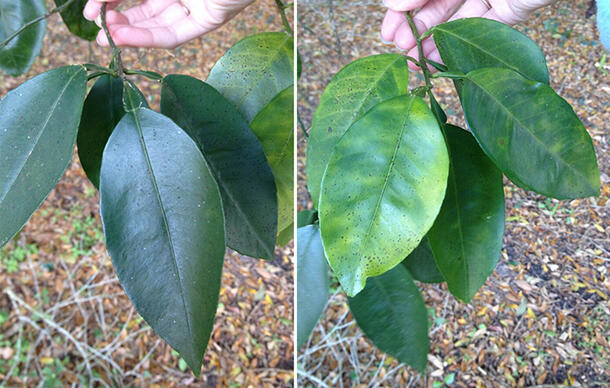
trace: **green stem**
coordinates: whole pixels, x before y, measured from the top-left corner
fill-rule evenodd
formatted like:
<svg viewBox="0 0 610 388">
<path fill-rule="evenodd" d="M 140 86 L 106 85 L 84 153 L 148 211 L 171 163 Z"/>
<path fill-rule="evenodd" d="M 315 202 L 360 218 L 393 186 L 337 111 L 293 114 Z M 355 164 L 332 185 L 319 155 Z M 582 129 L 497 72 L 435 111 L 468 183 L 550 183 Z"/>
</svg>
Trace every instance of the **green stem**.
<svg viewBox="0 0 610 388">
<path fill-rule="evenodd" d="M 281 16 L 283 26 L 287 33 L 291 34 L 292 36 L 293 32 L 291 28 L 285 13 L 285 11 L 289 6 L 285 5 L 281 0 L 275 0 L 276 4 Z"/>
<path fill-rule="evenodd" d="M 104 2 L 100 11 L 102 27 L 106 35 L 108 42 L 112 49 L 112 63 L 119 77 L 125 78 L 124 70 L 121 57 L 121 49 L 117 47 L 111 36 L 110 32 L 107 25 L 106 18 L 106 12 L 107 4 L 108 3 Z"/>
<path fill-rule="evenodd" d="M 55 8 L 40 16 L 23 25 L 17 30 L 6 38 L 5 40 L 0 43 L 0 49 L 4 48 L 8 43 L 26 29 L 31 26 L 47 18 L 56 13 L 61 12 L 66 8 L 73 4 L 77 0 L 69 0 L 61 6 Z"/>
<path fill-rule="evenodd" d="M 424 75 L 425 82 L 429 94 L 432 87 L 431 78 L 431 74 L 426 63 L 425 62 L 425 58 L 423 52 L 422 41 L 420 35 L 414 22 L 413 17 L 411 11 L 406 13 L 407 20 L 414 36 L 416 40 L 417 48 L 418 50 L 419 60 L 416 62 L 421 69 Z"/>
</svg>

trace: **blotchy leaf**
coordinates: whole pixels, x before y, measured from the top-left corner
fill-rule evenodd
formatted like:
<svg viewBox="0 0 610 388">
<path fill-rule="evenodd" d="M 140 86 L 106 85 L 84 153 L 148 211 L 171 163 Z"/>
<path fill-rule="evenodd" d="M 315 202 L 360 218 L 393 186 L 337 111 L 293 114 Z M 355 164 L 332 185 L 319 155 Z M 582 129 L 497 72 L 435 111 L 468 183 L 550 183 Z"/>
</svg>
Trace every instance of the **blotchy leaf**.
<svg viewBox="0 0 610 388">
<path fill-rule="evenodd" d="M 467 18 L 456 20 L 438 25 L 433 28 L 433 37 L 443 60 L 450 72 L 460 72 L 465 74 L 474 70 L 487 67 L 497 67 L 511 69 L 520 73 L 526 78 L 548 84 L 549 77 L 544 54 L 530 38 L 513 28 L 501 22 L 484 18 Z"/>
<path fill-rule="evenodd" d="M 560 199 L 576 198 L 600 195 L 600 178 L 596 157 L 591 138 L 570 105 L 553 91 L 548 85 L 528 80 L 517 73 L 508 69 L 488 68 L 474 71 L 468 74 L 464 85 L 462 102 L 467 122 L 475 137 L 485 152 L 511 181 L 524 188 L 532 190 L 544 195 Z"/>
<path fill-rule="evenodd" d="M 402 263 L 407 268 L 414 279 L 426 283 L 438 283 L 446 281 L 436 265 L 434 256 L 429 243 L 428 237 L 424 237 L 418 246 L 409 255 Z"/>
<path fill-rule="evenodd" d="M 243 254 L 254 257 L 272 259 L 276 240 L 278 211 L 276 189 L 273 174 L 265 157 L 262 146 L 247 123 L 232 104 L 209 85 L 192 77 L 177 75 L 171 75 L 164 78 L 162 92 L 161 111 L 186 131 L 197 144 L 205 157 L 220 187 L 226 220 L 227 244 L 233 249 Z"/>
<path fill-rule="evenodd" d="M 6 244 L 23 226 L 34 212 L 41 204 L 62 176 L 72 157 L 86 89 L 86 70 L 81 66 L 69 66 L 55 69 L 44 73 L 24 83 L 0 100 L 0 247 Z"/>
<path fill-rule="evenodd" d="M 450 125 L 445 125 L 445 131 L 450 158 L 450 168 L 446 195 L 440 212 L 432 228 L 427 234 L 438 267 L 446 280 L 451 293 L 464 302 L 469 302 L 494 269 L 500 256 L 504 227 L 504 195 L 502 174 L 477 145 L 473 136 L 463 129 Z"/>
<path fill-rule="evenodd" d="M 411 366 L 422 373 L 425 371 L 429 347 L 427 311 L 420 292 L 408 271 L 404 266 L 400 265 L 380 276 L 369 279 L 364 290 L 354 297 L 348 299 L 350 310 L 358 325 L 377 347 L 384 352 Z"/>
<path fill-rule="evenodd" d="M 445 192 L 448 169 L 448 156 L 442 133 L 434 116 L 423 100 L 414 96 L 400 96 L 378 104 L 351 127 L 335 147 L 322 182 L 319 216 L 322 240 L 329 263 L 348 295 L 354 296 L 364 287 L 367 277 L 380 275 L 394 267 L 416 248 L 433 223 L 439 211 Z"/>
<path fill-rule="evenodd" d="M 125 115 L 112 134 L 104 152 L 100 184 L 101 213 L 107 246 L 120 282 L 139 313 L 150 326 L 184 358 L 195 374 L 199 376 L 203 355 L 210 335 L 217 306 L 225 248 L 224 237 L 224 220 L 218 187 L 200 151 L 188 135 L 168 118 L 144 107 Z"/>
<path fill-rule="evenodd" d="M 329 296 L 330 278 L 330 273 L 320 237 L 319 229 L 317 225 L 308 225 L 297 230 L 297 239 L 299 246 L 297 262 L 297 276 L 298 280 L 297 293 L 297 348 L 300 348 L 306 341 L 319 319 L 323 311 Z"/>
<path fill-rule="evenodd" d="M 236 106 L 249 123 L 278 93 L 294 83 L 294 68 L 293 64 L 294 40 L 291 36 L 283 32 L 267 32 L 246 37 L 231 47 L 213 67 L 206 82 L 211 85 Z"/>
<path fill-rule="evenodd" d="M 293 85 L 291 85 L 272 100 L 255 118 L 251 124 L 251 129 L 255 133 L 263 148 L 265 155 L 273 173 L 277 190 L 278 204 L 278 230 L 282 231 L 293 224 L 294 214 L 294 101 Z"/>
<path fill-rule="evenodd" d="M 125 113 L 123 109 L 122 97 L 123 91 L 123 83 L 122 79 L 103 74 L 96 82 L 89 93 L 85 101 L 78 134 L 77 143 L 80 162 L 87 176 L 95 187 L 99 189 L 99 177 L 104 147 L 113 130 Z"/>
<path fill-rule="evenodd" d="M 320 187 L 323 175 L 331 155 L 336 144 L 350 126 L 374 106 L 380 102 L 407 93 L 408 69 L 405 57 L 397 54 L 382 54 L 359 59 L 344 67 L 329 83 L 321 97 L 313 119 L 307 146 L 307 175 L 308 187 L 315 209 L 319 208 Z"/>
<path fill-rule="evenodd" d="M 46 19 L 27 28 L 13 39 L 5 46 L 0 48 L 0 69 L 9 74 L 15 76 L 19 75 L 29 70 L 40 51 L 46 28 Z M 44 0 L 0 0 L 0 42 L 2 42 L 25 24 L 45 14 L 46 9 Z"/>
<path fill-rule="evenodd" d="M 88 0 L 77 0 L 60 13 L 62 18 L 62 19 L 68 28 L 70 32 L 85 40 L 94 41 L 100 28 L 94 23 L 84 18 L 83 13 L 84 8 Z M 54 0 L 57 7 L 61 6 L 70 0 Z"/>
</svg>

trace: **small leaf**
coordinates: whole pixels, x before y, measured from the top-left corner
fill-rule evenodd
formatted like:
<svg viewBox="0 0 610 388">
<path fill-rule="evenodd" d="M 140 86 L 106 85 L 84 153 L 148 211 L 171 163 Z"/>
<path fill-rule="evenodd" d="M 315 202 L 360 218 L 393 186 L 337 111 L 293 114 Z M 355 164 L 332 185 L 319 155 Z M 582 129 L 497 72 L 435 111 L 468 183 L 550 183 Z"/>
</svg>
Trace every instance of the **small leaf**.
<svg viewBox="0 0 610 388">
<path fill-rule="evenodd" d="M 70 31 L 72 33 L 85 40 L 94 41 L 100 29 L 95 23 L 84 18 L 83 13 L 84 8 L 88 0 L 76 0 L 60 13 L 62 19 Z M 70 0 L 54 0 L 57 7 L 61 6 Z"/>
<path fill-rule="evenodd" d="M 429 241 L 427 237 L 424 237 L 418 246 L 409 255 L 402 263 L 407 268 L 414 279 L 426 283 L 440 283 L 445 281 L 436 264 L 432 250 L 431 250 Z"/>
<path fill-rule="evenodd" d="M 306 210 L 300 211 L 297 215 L 297 227 L 300 228 L 314 223 L 317 219 L 317 213 L 315 210 L 309 209 L 311 210 Z"/>
<path fill-rule="evenodd" d="M 433 28 L 433 36 L 442 58 L 450 72 L 460 72 L 465 74 L 473 70 L 488 67 L 495 67 L 511 69 L 520 73 L 526 78 L 548 84 L 549 78 L 544 55 L 533 41 L 525 35 L 504 23 L 485 18 L 467 18 L 452 21 L 438 25 Z"/>
<path fill-rule="evenodd" d="M 46 29 L 46 19 L 28 27 L 3 47 L 0 47 L 0 69 L 9 74 L 15 76 L 22 74 L 29 70 L 37 56 L 39 55 Z M 24 25 L 46 13 L 45 1 L 41 0 L 30 0 L 8 1 L 0 1 L 0 42 L 2 42 Z"/>
<path fill-rule="evenodd" d="M 89 93 L 84 103 L 77 140 L 79 158 L 86 175 L 95 187 L 99 189 L 99 176 L 104 148 L 113 130 L 125 113 L 123 107 L 122 99 L 123 91 L 123 83 L 122 79 L 103 74 L 96 82 Z"/>
<path fill-rule="evenodd" d="M 400 265 L 382 275 L 369 279 L 364 290 L 354 297 L 348 297 L 349 307 L 358 325 L 375 346 L 384 352 L 411 366 L 423 374 L 427 364 L 427 355 L 429 347 L 427 311 L 420 292 L 408 271 L 404 266 Z"/>
<path fill-rule="evenodd" d="M 323 175 L 331 155 L 335 146 L 349 127 L 379 102 L 407 93 L 408 69 L 405 57 L 397 54 L 382 54 L 359 59 L 344 67 L 330 82 L 322 95 L 317 109 L 314 115 L 307 147 L 307 171 L 308 187 L 315 209 L 319 208 L 320 187 Z"/>
<path fill-rule="evenodd" d="M 450 158 L 450 167 L 446 194 L 439 214 L 428 235 L 434 258 L 453 295 L 465 302 L 470 301 L 494 269 L 500 256 L 504 229 L 504 196 L 502 174 L 482 151 L 471 134 L 461 128 L 446 124 L 445 131 Z"/>
<path fill-rule="evenodd" d="M 348 295 L 355 295 L 364 287 L 367 277 L 380 275 L 394 267 L 416 248 L 433 223 L 437 215 L 444 197 L 448 170 L 448 156 L 444 140 L 436 119 L 423 100 L 413 96 L 401 96 L 379 103 L 351 127 L 336 146 L 328 164 L 322 183 L 319 217 L 322 238 L 329 263 Z"/>
<path fill-rule="evenodd" d="M 293 63 L 294 41 L 292 36 L 282 32 L 267 32 L 246 37 L 231 47 L 213 67 L 206 82 L 211 85 L 236 106 L 249 123 L 278 93 L 294 83 L 294 68 Z"/>
<path fill-rule="evenodd" d="M 131 112 L 140 108 L 149 108 L 146 98 L 142 93 L 135 85 L 132 81 L 126 80 L 123 84 L 123 108 L 125 112 Z"/>
<path fill-rule="evenodd" d="M 291 85 L 272 100 L 255 118 L 251 123 L 251 129 L 256 135 L 262 146 L 267 160 L 275 178 L 278 202 L 278 230 L 285 230 L 288 226 L 293 225 L 294 213 L 294 101 L 293 86 Z"/>
<path fill-rule="evenodd" d="M 186 131 L 197 144 L 205 157 L 216 178 L 222 194 L 227 234 L 227 244 L 233 249 L 248 256 L 272 259 L 276 240 L 278 212 L 276 188 L 273 174 L 264 153 L 263 148 L 247 123 L 232 104 L 209 85 L 192 77 L 177 75 L 171 75 L 164 78 L 162 92 L 161 111 Z"/>
<path fill-rule="evenodd" d="M 283 247 L 289 243 L 293 238 L 294 230 L 294 223 L 292 223 L 286 227 L 282 230 L 278 232 L 278 235 L 276 240 L 276 244 L 281 247 Z"/>
<path fill-rule="evenodd" d="M 478 142 L 485 152 L 511 181 L 520 186 L 544 195 L 560 199 L 576 198 L 600 195 L 600 177 L 596 157 L 591 138 L 570 105 L 553 91 L 548 85 L 528 80 L 512 70 L 493 68 L 475 70 L 468 74 L 464 85 L 462 101 L 467 122 Z"/>
<path fill-rule="evenodd" d="M 204 352 L 211 333 L 218 300 L 225 248 L 223 211 L 218 186 L 197 146 L 184 131 L 166 117 L 144 107 L 125 115 L 113 132 L 104 151 L 100 183 L 100 203 L 107 248 L 122 286 L 138 312 L 151 327 L 183 357 L 195 374 L 199 375 Z"/>
<path fill-rule="evenodd" d="M 298 280 L 297 291 L 297 348 L 300 348 L 306 341 L 319 319 L 327 302 L 330 284 L 330 276 L 329 269 L 320 237 L 319 227 L 315 225 L 308 225 L 297 230 L 297 240 L 299 245 L 297 263 L 297 276 Z"/>
<path fill-rule="evenodd" d="M 55 69 L 44 73 L 24 83 L 6 95 L 0 102 L 0 247 L 5 245 L 23 226 L 34 212 L 41 204 L 56 184 L 71 161 L 84 99 L 86 91 L 86 70 L 81 66 L 69 66 Z"/>
</svg>

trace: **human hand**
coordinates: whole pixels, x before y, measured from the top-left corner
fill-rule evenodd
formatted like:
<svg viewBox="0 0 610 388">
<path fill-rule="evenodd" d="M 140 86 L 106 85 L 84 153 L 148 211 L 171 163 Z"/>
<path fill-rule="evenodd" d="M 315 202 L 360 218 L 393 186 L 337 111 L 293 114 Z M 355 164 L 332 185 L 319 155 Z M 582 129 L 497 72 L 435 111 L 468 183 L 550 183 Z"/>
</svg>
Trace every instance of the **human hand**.
<svg viewBox="0 0 610 388">
<path fill-rule="evenodd" d="M 424 0 L 384 0 L 384 5 L 388 7 L 381 29 L 381 36 L 385 43 L 393 43 L 399 48 L 408 52 L 409 56 L 419 59 L 415 38 L 406 19 L 405 12 L 422 7 L 414 17 L 414 22 L 420 34 L 437 25 L 449 20 L 472 17 L 482 17 L 499 21 L 510 25 L 525 21 L 534 10 L 550 4 L 558 0 Z M 442 62 L 440 55 L 432 38 L 428 37 L 421 43 L 425 57 L 434 61 Z M 410 69 L 417 70 L 417 66 L 409 62 Z"/>
<path fill-rule="evenodd" d="M 122 0 L 88 0 L 83 12 L 85 18 L 89 20 L 95 20 L 99 17 L 101 8 L 104 2 L 108 3 L 106 21 L 113 40 L 118 46 L 139 47 L 174 48 L 188 41 L 211 31 L 221 26 L 255 0 L 144 0 L 140 4 L 121 12 L 113 11 Z M 100 31 L 97 37 L 98 44 L 105 46 L 110 45 L 104 31 Z"/>
</svg>

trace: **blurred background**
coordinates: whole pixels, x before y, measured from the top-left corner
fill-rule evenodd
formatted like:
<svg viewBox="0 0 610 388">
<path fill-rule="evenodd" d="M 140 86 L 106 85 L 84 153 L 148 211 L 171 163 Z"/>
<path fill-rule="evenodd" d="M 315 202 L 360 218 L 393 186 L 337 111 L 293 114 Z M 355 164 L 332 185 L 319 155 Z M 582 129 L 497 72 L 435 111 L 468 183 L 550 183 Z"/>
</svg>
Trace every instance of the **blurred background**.
<svg viewBox="0 0 610 388">
<path fill-rule="evenodd" d="M 602 192 L 601 197 L 559 202 L 518 188 L 506 180 L 506 229 L 501 258 L 496 270 L 469 304 L 460 303 L 441 285 L 420 285 L 429 313 L 431 342 L 427 375 L 422 376 L 376 349 L 357 326 L 349 313 L 345 295 L 335 279 L 330 298 L 321 320 L 307 343 L 298 352 L 298 385 L 305 387 L 488 387 L 567 385 L 571 386 L 606 387 L 610 385 L 610 282 L 608 275 L 610 260 L 610 162 L 609 145 L 610 100 L 609 53 L 600 45 L 591 0 L 565 0 L 539 11 L 518 28 L 537 43 L 546 55 L 552 87 L 572 105 L 593 138 L 601 172 Z M 385 10 L 381 0 L 299 0 L 298 46 L 303 65 L 299 86 L 298 110 L 303 129 L 308 130 L 320 96 L 328 82 L 343 67 L 358 58 L 379 53 L 398 52 L 396 48 L 382 43 L 379 33 Z M 451 81 L 434 80 L 434 93 L 449 117 L 449 122 L 465 127 L 463 114 Z M 298 211 L 312 206 L 306 187 L 305 164 L 306 137 L 299 131 L 298 154 Z M 410 73 L 409 87 L 424 85 L 421 73 Z"/>
<path fill-rule="evenodd" d="M 293 386 L 293 243 L 276 252 L 275 260 L 268 262 L 249 258 L 227 251 L 219 306 L 211 339 L 205 354 L 201 378 L 196 379 L 181 358 L 154 333 L 135 311 L 115 276 L 111 261 L 105 249 L 98 204 L 99 195 L 83 173 L 76 152 L 72 163 L 57 186 L 15 239 L 0 251 L 0 386 L 55 387 L 77 386 L 206 387 L 260 387 Z M 174 50 L 123 49 L 123 60 L 126 67 L 157 71 L 163 74 L 185 74 L 205 80 L 213 64 L 238 40 L 256 32 L 283 30 L 274 0 L 259 0 L 222 28 Z M 41 72 L 69 64 L 90 63 L 109 64 L 111 51 L 71 35 L 61 21 L 59 13 L 50 17 L 41 55 L 27 74 L 16 78 L 0 73 L 0 96 Z M 132 77 L 144 93 L 153 109 L 159 109 L 160 85 L 143 78 Z M 47 1 L 48 10 L 54 8 L 53 1 Z M 124 8 L 136 2 L 124 1 Z"/>
</svg>

